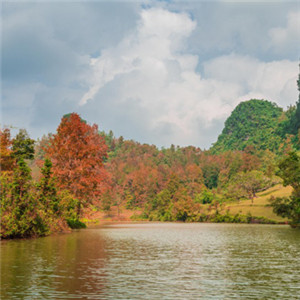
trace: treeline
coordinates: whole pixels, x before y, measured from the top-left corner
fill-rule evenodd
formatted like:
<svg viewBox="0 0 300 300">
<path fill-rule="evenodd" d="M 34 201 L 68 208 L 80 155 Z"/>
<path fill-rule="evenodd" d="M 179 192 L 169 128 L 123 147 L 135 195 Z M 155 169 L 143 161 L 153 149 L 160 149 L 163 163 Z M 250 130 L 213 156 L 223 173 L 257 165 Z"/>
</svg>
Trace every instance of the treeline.
<svg viewBox="0 0 300 300">
<path fill-rule="evenodd" d="M 281 157 L 268 150 L 255 150 L 253 146 L 248 146 L 243 150 L 231 151 L 215 154 L 196 147 L 177 147 L 173 145 L 169 148 L 160 150 L 156 147 L 114 137 L 113 133 L 99 132 L 96 125 L 90 126 L 76 114 L 70 114 L 63 117 L 56 134 L 45 136 L 35 143 L 23 129 L 12 139 L 8 128 L 1 130 L 1 238 L 40 236 L 83 226 L 79 219 L 84 215 L 84 209 L 89 207 L 109 211 L 114 206 L 140 211 L 138 218 L 163 221 L 202 221 L 225 222 L 249 222 L 252 218 L 244 216 L 219 215 L 219 207 L 226 201 L 254 198 L 256 193 L 282 181 L 276 175 Z M 283 207 L 280 199 L 275 199 L 278 214 L 288 217 L 290 208 Z"/>
<path fill-rule="evenodd" d="M 300 223 L 300 160 L 297 151 L 299 149 L 300 101 L 286 112 L 266 100 L 250 100 L 239 105 L 225 123 L 225 127 L 216 144 L 207 152 L 193 146 L 185 147 L 173 146 L 160 149 L 153 145 L 142 144 L 114 136 L 113 132 L 105 133 L 99 131 L 97 125 L 90 125 L 76 113 L 64 115 L 55 134 L 49 134 L 36 142 L 31 139 L 23 128 L 15 137 L 11 137 L 9 128 L 0 129 L 1 153 L 1 181 L 1 238 L 39 236 L 84 226 L 80 220 L 84 215 L 87 208 L 109 212 L 113 206 L 139 211 L 138 218 L 163 221 L 218 221 L 247 222 L 251 220 L 250 216 L 219 215 L 220 208 L 224 202 L 255 198 L 257 193 L 281 182 L 285 185 L 291 185 L 294 191 L 290 198 L 272 199 L 274 211 L 281 216 L 288 217 L 295 226 Z"/>
<path fill-rule="evenodd" d="M 228 151 L 218 154 L 213 154 L 209 151 L 203 151 L 199 148 L 193 147 L 178 147 L 172 146 L 167 149 L 158 150 L 155 146 L 143 145 L 133 141 L 125 141 L 121 138 L 115 138 L 111 131 L 105 138 L 109 147 L 108 158 L 105 164 L 107 170 L 111 177 L 111 188 L 106 196 L 102 200 L 102 209 L 109 210 L 112 205 L 122 205 L 129 209 L 142 210 L 142 217 L 152 220 L 169 221 L 181 220 L 196 221 L 203 219 L 204 209 L 208 206 L 215 210 L 225 201 L 247 199 L 253 199 L 257 192 L 264 190 L 282 181 L 275 174 L 276 166 L 278 157 L 268 150 L 256 152 L 251 146 L 246 147 L 244 151 Z"/>
</svg>

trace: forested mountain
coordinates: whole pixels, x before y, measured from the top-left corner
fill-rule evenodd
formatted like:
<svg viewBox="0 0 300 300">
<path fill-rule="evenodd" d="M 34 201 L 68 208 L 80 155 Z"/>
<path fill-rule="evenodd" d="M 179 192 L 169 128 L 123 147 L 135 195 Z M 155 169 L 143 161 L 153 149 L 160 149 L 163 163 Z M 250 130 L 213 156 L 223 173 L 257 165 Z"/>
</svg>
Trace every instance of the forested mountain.
<svg viewBox="0 0 300 300">
<path fill-rule="evenodd" d="M 217 141 L 211 149 L 212 153 L 218 153 L 230 150 L 244 150 L 247 146 L 251 146 L 256 150 L 269 150 L 277 154 L 281 154 L 287 147 L 291 147 L 291 143 L 296 144 L 296 139 L 291 134 L 296 132 L 298 128 L 294 121 L 296 108 L 292 105 L 286 113 L 274 103 L 264 100 L 253 99 L 248 101 L 242 102 L 234 109 L 229 118 L 225 121 L 225 126 Z"/>
</svg>

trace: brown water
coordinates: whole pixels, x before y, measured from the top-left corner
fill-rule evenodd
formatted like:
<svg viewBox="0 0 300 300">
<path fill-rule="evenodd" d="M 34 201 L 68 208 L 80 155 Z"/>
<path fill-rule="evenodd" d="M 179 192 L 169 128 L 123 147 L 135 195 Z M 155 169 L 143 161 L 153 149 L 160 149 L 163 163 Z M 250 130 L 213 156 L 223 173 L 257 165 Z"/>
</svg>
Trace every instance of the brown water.
<svg viewBox="0 0 300 300">
<path fill-rule="evenodd" d="M 1 299 L 300 299 L 300 230 L 294 230 L 286 226 L 262 225 L 152 223 L 144 224 L 113 225 L 104 227 L 77 231 L 72 233 L 30 240 L 1 241 Z"/>
</svg>

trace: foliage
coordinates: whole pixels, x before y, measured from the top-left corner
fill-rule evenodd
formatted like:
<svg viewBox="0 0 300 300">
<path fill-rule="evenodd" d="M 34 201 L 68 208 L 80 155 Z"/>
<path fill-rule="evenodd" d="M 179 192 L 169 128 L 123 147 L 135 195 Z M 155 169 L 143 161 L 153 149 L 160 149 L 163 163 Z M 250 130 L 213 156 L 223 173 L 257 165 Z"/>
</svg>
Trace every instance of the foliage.
<svg viewBox="0 0 300 300">
<path fill-rule="evenodd" d="M 295 152 L 290 152 L 288 156 L 281 160 L 278 166 L 280 170 L 276 173 L 283 179 L 283 183 L 285 186 L 290 185 L 294 188 L 294 192 L 296 195 L 300 195 L 300 159 L 299 155 Z"/>
<path fill-rule="evenodd" d="M 53 171 L 54 175 L 57 179 L 58 188 L 69 190 L 74 197 L 78 200 L 77 212 L 80 217 L 81 207 L 98 199 L 103 191 L 103 183 L 106 176 L 106 173 L 103 167 L 103 159 L 107 154 L 107 147 L 103 137 L 99 135 L 97 125 L 89 125 L 81 119 L 78 114 L 73 113 L 62 118 L 61 122 L 57 130 L 57 134 L 54 134 L 51 140 L 51 144 L 45 150 L 53 164 Z"/>
<path fill-rule="evenodd" d="M 6 174 L 1 175 L 1 237 L 5 238 L 14 237 L 24 237 L 45 235 L 49 233 L 49 226 L 47 220 L 47 216 L 34 191 L 29 168 L 22 158 L 20 158 L 15 169 L 12 177 L 10 179 Z"/>
<path fill-rule="evenodd" d="M 42 175 L 43 175 L 38 185 L 39 194 L 39 198 L 40 200 L 47 210 L 49 209 L 56 213 L 59 209 L 59 198 L 57 194 L 57 190 L 55 182 L 55 180 L 52 176 L 52 164 L 50 160 L 49 159 L 45 159 L 44 166 L 41 171 Z"/>
<path fill-rule="evenodd" d="M 68 226 L 73 229 L 79 229 L 86 228 L 86 224 L 82 222 L 76 218 L 74 219 L 68 219 L 67 222 Z"/>
<path fill-rule="evenodd" d="M 24 129 L 20 129 L 19 132 L 13 140 L 12 143 L 12 149 L 13 155 L 17 160 L 22 159 L 33 159 L 34 157 L 34 145 L 35 141 L 29 137 L 28 132 Z"/>
<path fill-rule="evenodd" d="M 289 197 L 277 198 L 271 198 L 270 200 L 273 207 L 273 211 L 278 215 L 282 217 L 286 217 L 291 220 L 290 221 L 290 225 L 293 227 L 300 227 L 300 197 L 293 194 Z"/>
<path fill-rule="evenodd" d="M 196 195 L 195 200 L 196 203 L 207 204 L 211 204 L 215 197 L 212 191 L 207 189 L 204 189 L 202 192 Z"/>
<path fill-rule="evenodd" d="M 73 214 L 70 208 L 70 199 L 67 200 L 58 193 L 54 178 L 52 179 L 51 162 L 47 159 L 41 172 L 42 176 L 41 180 L 37 183 L 33 182 L 30 169 L 22 157 L 18 159 L 12 175 L 6 172 L 2 172 L 0 177 L 1 189 L 1 229 L 0 236 L 3 238 L 23 238 L 35 236 L 42 236 L 47 235 L 53 232 L 62 231 L 68 228 L 66 221 L 67 218 L 77 216 Z"/>
<path fill-rule="evenodd" d="M 250 198 L 253 203 L 253 198 L 256 197 L 256 193 L 264 190 L 270 187 L 272 183 L 272 181 L 260 171 L 256 170 L 251 170 L 253 171 L 239 173 L 233 178 L 229 184 L 229 190 L 236 198 Z M 230 198 L 230 192 L 229 196 Z"/>
<path fill-rule="evenodd" d="M 284 141 L 284 139 L 277 130 L 284 111 L 275 104 L 265 100 L 259 100 L 253 99 L 248 101 L 242 102 L 236 107 L 228 119 L 226 120 L 224 128 L 216 143 L 213 145 L 212 150 L 215 154 L 229 150 L 242 150 L 246 148 L 246 146 L 251 145 L 257 150 L 270 150 L 276 152 Z"/>
<path fill-rule="evenodd" d="M 8 172 L 13 170 L 14 164 L 14 159 L 12 155 L 12 151 L 11 146 L 12 148 L 12 143 L 11 134 L 9 128 L 0 129 L 0 152 L 1 153 L 0 158 L 1 172 Z"/>
<path fill-rule="evenodd" d="M 285 186 L 289 185 L 293 187 L 293 192 L 291 196 L 287 197 L 271 199 L 271 203 L 273 207 L 275 213 L 283 217 L 288 217 L 291 221 L 291 225 L 296 227 L 300 227 L 300 159 L 299 155 L 295 152 L 291 152 L 288 156 L 283 159 L 279 164 L 279 168 L 278 175 L 283 179 L 283 183 Z"/>
</svg>

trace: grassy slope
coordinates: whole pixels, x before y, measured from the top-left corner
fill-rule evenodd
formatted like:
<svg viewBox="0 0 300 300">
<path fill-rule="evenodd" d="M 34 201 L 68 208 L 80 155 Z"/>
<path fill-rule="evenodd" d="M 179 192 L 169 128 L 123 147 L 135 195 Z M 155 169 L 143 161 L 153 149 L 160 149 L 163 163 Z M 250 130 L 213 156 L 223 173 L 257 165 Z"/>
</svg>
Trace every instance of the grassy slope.
<svg viewBox="0 0 300 300">
<path fill-rule="evenodd" d="M 288 220 L 283 218 L 282 218 L 273 213 L 272 207 L 269 206 L 270 204 L 268 200 L 271 196 L 278 197 L 282 197 L 291 195 L 292 189 L 290 186 L 284 187 L 281 185 L 277 185 L 267 190 L 257 194 L 257 198 L 254 198 L 253 204 L 250 200 L 244 200 L 237 202 L 226 203 L 223 208 L 221 213 L 225 213 L 229 208 L 230 214 L 234 214 L 238 213 L 242 214 L 246 214 L 249 212 L 254 216 L 261 216 L 279 222 L 284 222 Z"/>
</svg>

